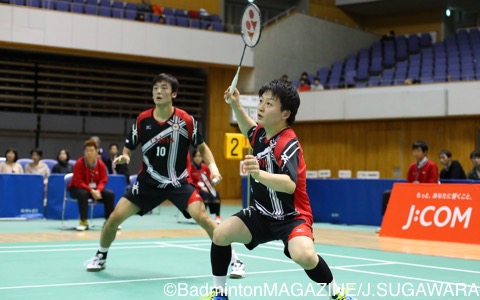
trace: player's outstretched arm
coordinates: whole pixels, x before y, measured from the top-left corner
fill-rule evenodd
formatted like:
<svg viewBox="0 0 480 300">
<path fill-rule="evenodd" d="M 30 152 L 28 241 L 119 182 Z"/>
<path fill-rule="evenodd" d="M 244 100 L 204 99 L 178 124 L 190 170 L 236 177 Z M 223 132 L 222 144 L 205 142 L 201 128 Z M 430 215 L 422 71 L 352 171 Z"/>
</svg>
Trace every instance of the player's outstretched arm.
<svg viewBox="0 0 480 300">
<path fill-rule="evenodd" d="M 248 132 L 252 127 L 256 126 L 256 122 L 247 114 L 243 108 L 240 103 L 240 95 L 238 90 L 236 88 L 233 96 L 230 92 L 230 87 L 225 91 L 224 98 L 226 99 L 230 99 L 230 105 L 234 112 L 240 129 L 243 135 L 247 136 Z"/>
</svg>

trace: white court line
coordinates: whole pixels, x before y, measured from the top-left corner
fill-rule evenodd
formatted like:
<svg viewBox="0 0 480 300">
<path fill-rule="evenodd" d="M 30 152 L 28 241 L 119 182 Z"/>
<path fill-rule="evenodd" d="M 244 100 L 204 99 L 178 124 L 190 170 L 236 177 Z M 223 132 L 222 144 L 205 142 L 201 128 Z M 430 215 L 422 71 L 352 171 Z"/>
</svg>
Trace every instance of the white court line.
<svg viewBox="0 0 480 300">
<path fill-rule="evenodd" d="M 199 278 L 209 277 L 212 275 L 199 275 L 197 276 L 167 277 L 168 278 L 152 278 L 128 280 L 109 281 L 97 282 L 70 283 L 64 284 L 52 284 L 38 285 L 22 286 L 0 287 L 0 290 L 28 288 L 60 287 L 65 286 L 93 285 L 108 284 L 151 281 L 172 280 L 180 279 Z M 457 285 L 461 284 L 463 285 L 466 283 L 460 283 L 446 282 L 422 278 L 397 275 L 392 274 L 349 269 L 349 266 L 340 266 L 336 267 L 331 267 L 331 269 L 368 274 L 395 278 L 408 279 L 417 281 L 442 283 L 450 285 Z M 154 242 L 157 244 L 164 246 L 188 249 L 199 251 L 211 251 L 208 249 L 182 245 L 177 245 L 170 243 Z M 292 269 L 290 270 L 264 271 L 254 272 L 248 272 L 249 275 L 272 273 L 289 272 L 303 271 L 303 269 Z M 284 262 L 293 263 L 291 260 L 286 260 L 274 259 L 266 257 L 249 255 L 240 255 L 266 260 L 272 260 Z M 264 248 L 279 250 L 283 250 L 283 243 L 281 248 L 267 247 L 266 245 Z M 402 264 L 401 262 L 394 262 L 382 261 L 383 263 Z M 361 258 L 356 257 L 342 256 L 352 258 L 359 259 Z M 368 266 L 369 264 L 364 264 L 360 266 Z M 455 269 L 455 270 L 468 271 L 466 270 Z M 412 264 L 410 265 L 417 266 L 416 264 Z M 373 265 L 379 265 L 377 264 L 370 264 Z M 329 255 L 328 253 L 323 255 Z"/>
<path fill-rule="evenodd" d="M 191 246 L 210 245 L 211 241 L 207 239 L 203 240 L 190 240 L 176 241 L 167 243 L 163 242 L 120 242 L 116 243 L 111 247 L 114 249 L 127 249 L 150 248 L 178 247 L 188 249 L 200 251 L 210 251 L 210 249 L 206 249 L 194 247 Z M 396 264 L 411 266 L 415 267 L 426 268 L 450 271 L 469 273 L 476 274 L 480 274 L 480 271 L 461 269 L 443 267 L 394 261 L 374 259 L 359 257 L 326 253 L 318 252 L 320 255 L 328 257 L 336 257 L 356 260 L 369 261 L 381 263 Z M 80 251 L 89 250 L 88 248 L 82 249 L 81 247 L 76 249 L 48 249 L 42 250 L 20 251 L 0 251 L 0 254 L 5 253 L 39 252 Z M 284 243 L 276 242 L 269 242 L 269 243 L 257 246 L 260 248 L 278 250 L 283 251 Z M 284 259 L 278 259 L 246 254 L 239 255 L 241 256 L 289 263 L 294 263 L 290 260 Z M 155 244 L 151 246 L 121 247 L 117 245 L 147 245 L 150 244 Z M 178 245 L 180 244 L 187 244 L 189 243 L 196 243 L 190 246 Z M 267 245 L 271 245 L 282 246 L 280 247 L 272 247 Z M 99 244 L 87 244 L 93 247 Z M 37 247 L 35 246 L 20 246 L 23 247 Z M 60 246 L 74 246 L 65 244 Z M 4 248 L 13 247 L 14 246 L 8 246 Z M 52 247 L 58 246 L 59 245 L 52 245 Z M 47 246 L 46 244 L 41 246 Z M 91 250 L 96 250 L 92 248 Z"/>
<path fill-rule="evenodd" d="M 9 249 L 38 248 L 61 247 L 77 247 L 98 246 L 98 242 L 94 244 L 59 244 L 43 245 L 11 246 L 0 246 L 0 249 Z M 141 242 L 126 242 L 116 241 L 115 240 L 114 245 L 140 245 L 147 244 L 145 245 L 157 243 L 155 242 L 157 241 Z M 175 241 L 175 243 L 183 244 L 184 243 L 203 243 L 208 242 L 210 245 L 211 241 L 208 239 L 198 239 L 196 240 L 183 240 Z"/>
<path fill-rule="evenodd" d="M 450 285 L 473 285 L 461 282 L 458 283 L 435 280 L 421 278 L 408 276 L 395 275 L 387 273 L 374 272 L 368 271 L 358 270 L 341 267 L 332 267 L 332 269 L 342 270 L 344 271 L 361 273 L 374 275 L 390 277 L 396 278 L 407 279 L 411 280 L 428 282 L 445 284 Z M 480 289 L 480 286 L 476 287 L 475 285 L 476 289 Z"/>
<path fill-rule="evenodd" d="M 374 262 L 385 263 L 389 263 L 417 267 L 435 269 L 451 271 L 470 273 L 476 274 L 480 274 L 480 271 L 452 268 L 435 266 L 419 264 L 407 263 L 406 262 L 394 261 L 374 259 L 358 257 L 342 255 L 333 254 L 327 253 L 317 252 L 319 255 L 329 257 L 333 257 L 346 258 L 356 260 L 370 261 Z M 259 246 L 259 247 L 268 249 L 281 250 L 283 251 L 283 247 L 282 249 L 274 247 L 263 246 Z"/>
<path fill-rule="evenodd" d="M 40 288 L 57 287 L 76 286 L 98 285 L 107 284 L 130 283 L 139 282 L 158 281 L 177 280 L 186 279 L 207 278 L 211 278 L 211 274 L 207 275 L 202 275 L 174 277 L 152 278 L 125 280 L 102 281 L 100 282 L 80 282 L 74 283 L 54 284 L 32 285 L 20 286 L 16 286 L 0 287 L 0 290 L 29 289 L 27 288 Z M 252 275 L 279 273 L 292 272 L 305 271 L 302 269 L 290 269 L 286 270 L 262 271 L 254 272 L 250 272 L 247 274 Z"/>
</svg>

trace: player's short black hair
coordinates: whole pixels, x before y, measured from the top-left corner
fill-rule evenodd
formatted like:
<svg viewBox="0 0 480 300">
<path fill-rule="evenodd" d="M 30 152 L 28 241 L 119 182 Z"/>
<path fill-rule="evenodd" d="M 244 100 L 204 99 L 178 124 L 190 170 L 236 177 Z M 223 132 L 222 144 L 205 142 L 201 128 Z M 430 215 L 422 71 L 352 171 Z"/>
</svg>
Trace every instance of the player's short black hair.
<svg viewBox="0 0 480 300">
<path fill-rule="evenodd" d="M 300 100 L 299 95 L 296 88 L 290 83 L 284 80 L 280 80 L 276 79 L 269 82 L 263 85 L 260 89 L 258 93 L 260 98 L 266 91 L 270 91 L 273 97 L 277 97 L 280 101 L 282 111 L 286 110 L 290 110 L 290 115 L 286 122 L 290 126 L 294 124 L 296 115 L 300 104 Z"/>
<path fill-rule="evenodd" d="M 452 155 L 451 151 L 444 149 L 439 152 L 439 156 L 442 155 L 444 155 L 448 157 L 449 158 L 453 157 L 452 156 Z"/>
<path fill-rule="evenodd" d="M 5 152 L 4 158 L 5 157 L 6 159 L 6 157 L 9 152 L 13 152 L 14 153 L 14 157 L 13 161 L 16 162 L 18 158 L 18 152 L 13 148 L 9 147 Z"/>
<path fill-rule="evenodd" d="M 171 84 L 172 92 L 177 93 L 179 88 L 179 83 L 177 79 L 177 78 L 172 75 L 164 73 L 160 73 L 153 78 L 152 82 L 152 86 L 161 81 L 165 81 Z"/>
<path fill-rule="evenodd" d="M 428 146 L 426 142 L 422 141 L 417 141 L 412 144 L 412 150 L 419 148 L 424 152 L 424 153 L 428 151 Z"/>
</svg>

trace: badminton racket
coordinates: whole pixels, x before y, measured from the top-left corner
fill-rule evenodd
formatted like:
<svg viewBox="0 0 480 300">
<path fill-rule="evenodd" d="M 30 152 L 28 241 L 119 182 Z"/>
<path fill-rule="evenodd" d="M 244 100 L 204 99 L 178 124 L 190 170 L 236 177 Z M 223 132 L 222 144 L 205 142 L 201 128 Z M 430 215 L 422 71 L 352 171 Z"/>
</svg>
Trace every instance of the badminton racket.
<svg viewBox="0 0 480 300">
<path fill-rule="evenodd" d="M 243 13 L 241 24 L 241 35 L 244 42 L 244 46 L 239 65 L 236 74 L 233 79 L 230 88 L 230 93 L 233 94 L 235 90 L 238 80 L 239 74 L 244 56 L 247 46 L 251 48 L 255 47 L 258 43 L 260 39 L 261 33 L 261 14 L 259 9 L 254 3 L 248 4 Z M 231 102 L 229 98 L 225 100 L 228 104 Z"/>
</svg>

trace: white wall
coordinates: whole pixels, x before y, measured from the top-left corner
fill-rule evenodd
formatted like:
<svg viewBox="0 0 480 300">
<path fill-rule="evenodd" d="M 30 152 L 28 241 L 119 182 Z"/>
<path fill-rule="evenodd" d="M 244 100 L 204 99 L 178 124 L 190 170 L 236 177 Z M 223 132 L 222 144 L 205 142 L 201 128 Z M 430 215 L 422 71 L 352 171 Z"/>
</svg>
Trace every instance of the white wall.
<svg viewBox="0 0 480 300">
<path fill-rule="evenodd" d="M 480 115 L 480 81 L 467 82 L 434 84 L 425 84 L 406 86 L 329 90 L 314 92 L 300 92 L 301 103 L 296 120 L 301 121 L 344 120 L 412 118 L 429 117 L 461 116 L 466 115 Z"/>
<path fill-rule="evenodd" d="M 96 51 L 161 58 L 194 62 L 201 62 L 237 66 L 239 61 L 244 44 L 239 34 L 231 34 L 148 23 L 104 17 L 16 6 L 0 5 L 0 41 Z M 253 67 L 253 53 L 251 49 L 247 49 L 243 62 L 244 66 Z"/>
</svg>

